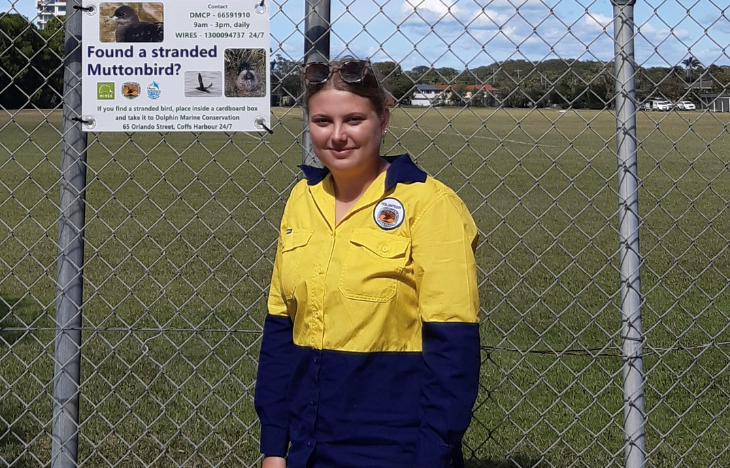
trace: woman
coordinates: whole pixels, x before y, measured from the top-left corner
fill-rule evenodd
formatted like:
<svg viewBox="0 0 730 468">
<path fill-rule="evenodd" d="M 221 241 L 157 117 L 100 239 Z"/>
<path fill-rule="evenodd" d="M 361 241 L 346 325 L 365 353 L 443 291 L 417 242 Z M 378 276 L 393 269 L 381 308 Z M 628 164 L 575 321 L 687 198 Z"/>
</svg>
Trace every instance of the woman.
<svg viewBox="0 0 730 468">
<path fill-rule="evenodd" d="M 468 210 L 454 192 L 421 171 L 407 156 L 380 157 L 380 147 L 390 119 L 385 97 L 368 61 L 346 60 L 323 64 L 308 64 L 304 71 L 307 86 L 305 98 L 313 150 L 325 168 L 302 167 L 307 179 L 294 186 L 284 212 L 271 286 L 259 364 L 255 404 L 261 423 L 261 450 L 264 455 L 264 468 L 407 468 L 439 468 L 463 466 L 461 443 L 477 393 L 479 365 L 478 298 L 474 252 L 478 233 Z"/>
</svg>

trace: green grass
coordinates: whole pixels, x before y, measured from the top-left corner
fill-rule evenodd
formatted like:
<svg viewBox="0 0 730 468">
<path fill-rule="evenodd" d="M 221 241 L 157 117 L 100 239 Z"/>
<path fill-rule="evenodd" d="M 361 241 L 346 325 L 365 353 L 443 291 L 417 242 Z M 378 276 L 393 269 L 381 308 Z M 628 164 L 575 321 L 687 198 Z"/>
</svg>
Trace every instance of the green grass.
<svg viewBox="0 0 730 468">
<path fill-rule="evenodd" d="M 83 466 L 163 467 L 248 466 L 258 460 L 257 429 L 252 399 L 259 336 L 278 225 L 286 196 L 298 177 L 300 110 L 274 109 L 274 136 L 235 134 L 111 134 L 89 135 L 80 457 Z M 484 235 L 478 250 L 484 318 L 482 386 L 464 451 L 472 468 L 504 466 L 603 467 L 623 465 L 621 368 L 620 349 L 620 299 L 618 285 L 616 165 L 613 116 L 610 112 L 407 108 L 394 111 L 385 147 L 388 154 L 411 153 L 423 168 L 460 192 Z M 728 396 L 730 384 L 728 332 L 730 260 L 730 191 L 728 115 L 695 113 L 638 114 L 641 230 L 643 311 L 645 350 L 648 467 L 730 466 Z M 0 121 L 0 466 L 33 467 L 49 463 L 60 145 L 60 115 L 23 111 Z M 601 350 L 604 356 L 541 353 L 567 349 Z M 691 349 L 667 350 L 678 344 Z"/>
</svg>

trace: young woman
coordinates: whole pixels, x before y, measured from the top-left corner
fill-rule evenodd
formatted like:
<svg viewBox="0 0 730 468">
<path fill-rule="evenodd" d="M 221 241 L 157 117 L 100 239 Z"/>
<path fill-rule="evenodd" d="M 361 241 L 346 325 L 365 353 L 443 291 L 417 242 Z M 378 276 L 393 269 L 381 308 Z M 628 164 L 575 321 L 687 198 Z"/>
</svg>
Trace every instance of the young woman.
<svg viewBox="0 0 730 468">
<path fill-rule="evenodd" d="M 474 253 L 478 232 L 466 207 L 453 191 L 425 174 L 406 156 L 380 157 L 380 147 L 390 119 L 385 97 L 368 62 L 348 59 L 327 64 L 308 64 L 304 70 L 307 87 L 305 99 L 313 150 L 325 168 L 302 167 L 307 179 L 294 186 L 284 212 L 270 291 L 259 364 L 255 404 L 261 423 L 261 450 L 266 468 L 440 468 L 464 466 L 460 442 L 471 418 L 471 408 L 477 395 L 479 367 L 478 296 Z"/>
</svg>

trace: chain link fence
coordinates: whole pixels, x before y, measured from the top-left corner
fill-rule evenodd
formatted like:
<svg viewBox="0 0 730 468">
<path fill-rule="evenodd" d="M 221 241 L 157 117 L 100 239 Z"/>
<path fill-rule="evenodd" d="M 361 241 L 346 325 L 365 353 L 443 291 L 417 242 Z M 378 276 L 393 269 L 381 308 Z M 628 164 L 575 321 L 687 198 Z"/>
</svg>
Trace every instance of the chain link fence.
<svg viewBox="0 0 730 468">
<path fill-rule="evenodd" d="M 617 146 L 627 134 L 637 149 L 641 275 L 639 353 L 643 346 L 642 450 L 648 467 L 730 467 L 730 135 L 728 131 L 730 17 L 726 6 L 712 0 L 639 2 L 634 12 L 634 93 L 617 81 L 616 63 L 628 50 L 614 45 L 614 8 L 607 2 L 535 0 L 478 2 L 464 0 L 360 1 L 331 3 L 331 54 L 370 57 L 393 99 L 391 125 L 383 148 L 387 154 L 410 153 L 421 167 L 456 190 L 470 208 L 482 234 L 478 249 L 483 343 L 481 389 L 464 445 L 467 467 L 623 467 L 634 440 L 625 432 L 624 411 L 634 409 L 632 395 L 624 396 L 622 373 L 634 362 L 626 354 L 622 315 L 628 283 L 621 276 L 623 206 L 617 202 L 625 165 L 617 164 Z M 83 265 L 72 265 L 83 278 L 81 334 L 78 465 L 89 467 L 250 467 L 260 462 L 253 390 L 268 285 L 280 219 L 288 193 L 298 179 L 302 152 L 301 66 L 305 30 L 302 3 L 285 0 L 272 4 L 272 135 L 233 133 L 89 133 L 84 184 Z M 66 23 L 14 1 L 4 0 L 0 15 L 0 467 L 50 466 L 52 457 L 55 342 L 57 305 L 72 298 L 58 295 L 60 200 L 65 171 L 61 161 L 61 146 L 72 144 L 62 114 Z M 616 127 L 621 93 L 628 95 L 634 127 Z"/>
</svg>

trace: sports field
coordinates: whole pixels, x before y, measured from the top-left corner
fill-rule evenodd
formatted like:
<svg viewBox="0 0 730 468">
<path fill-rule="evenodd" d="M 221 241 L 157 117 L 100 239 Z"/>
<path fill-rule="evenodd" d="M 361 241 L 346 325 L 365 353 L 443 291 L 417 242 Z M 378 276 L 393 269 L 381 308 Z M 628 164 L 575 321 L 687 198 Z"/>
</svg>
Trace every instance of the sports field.
<svg viewBox="0 0 730 468">
<path fill-rule="evenodd" d="M 300 109 L 273 109 L 274 134 L 102 134 L 89 137 L 85 282 L 80 453 L 83 467 L 236 467 L 252 465 L 258 457 L 256 421 L 252 401 L 259 338 L 278 225 L 288 192 L 299 177 L 301 116 Z M 483 386 L 465 442 L 469 468 L 506 466 L 605 467 L 623 465 L 619 276 L 618 272 L 615 122 L 611 112 L 507 109 L 395 109 L 385 144 L 387 154 L 410 153 L 423 168 L 455 189 L 469 206 L 483 234 L 477 255 L 481 273 Z M 730 467 L 730 344 L 730 153 L 729 114 L 679 113 L 638 114 L 641 231 L 643 312 L 645 349 L 648 467 Z M 51 398 L 61 115 L 22 111 L 12 118 L 0 114 L 0 370 L 0 466 L 43 467 L 50 461 Z"/>
</svg>

